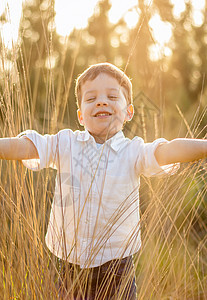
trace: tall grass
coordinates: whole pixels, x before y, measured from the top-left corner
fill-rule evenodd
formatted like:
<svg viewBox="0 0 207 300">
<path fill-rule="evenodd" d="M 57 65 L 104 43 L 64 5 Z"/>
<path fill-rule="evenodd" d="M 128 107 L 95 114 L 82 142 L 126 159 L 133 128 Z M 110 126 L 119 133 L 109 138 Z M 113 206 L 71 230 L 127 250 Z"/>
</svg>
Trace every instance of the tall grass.
<svg viewBox="0 0 207 300">
<path fill-rule="evenodd" d="M 201 161 L 197 163 L 184 164 L 176 175 L 171 177 L 147 179 L 143 177 L 141 181 L 140 200 L 142 240 L 142 248 L 134 258 L 136 273 L 138 299 L 164 299 L 207 299 L 207 226 L 206 161 Z M 58 293 L 57 284 L 59 276 L 59 267 L 57 259 L 49 252 L 44 241 L 54 190 L 54 180 L 56 173 L 52 170 L 45 170 L 35 173 L 25 169 L 20 162 L 8 161 L 0 161 L 0 265 L 0 299 L 58 299 Z M 29 83 L 29 66 L 22 53 L 23 68 L 19 70 L 16 64 L 15 45 L 12 57 L 13 67 L 12 73 L 4 70 L 6 59 L 7 50 L 3 48 L 0 58 L 2 62 L 1 83 L 2 88 L 0 112 L 2 117 L 0 131 L 0 137 L 14 136 L 26 128 L 32 128 L 49 134 L 50 128 L 57 128 L 56 124 L 52 126 L 48 120 L 54 113 L 53 106 L 61 102 L 59 96 L 51 101 L 46 99 L 44 127 L 38 120 L 38 116 L 33 114 L 31 107 L 31 93 Z M 84 295 L 84 284 L 87 279 L 87 271 L 83 271 L 76 274 L 75 278 L 70 287 L 71 292 L 76 285 L 82 286 L 82 291 Z M 186 124 L 186 133 L 191 128 L 191 136 L 196 131 L 196 125 L 201 121 L 196 113 L 196 124 L 189 125 L 182 114 L 176 117 Z M 53 87 L 51 70 L 47 72 L 46 86 L 49 92 Z M 136 126 L 132 122 L 130 129 L 130 137 L 138 133 Z M 152 126 L 157 138 L 159 125 L 155 122 Z M 142 125 L 143 132 L 147 135 L 145 121 L 143 116 Z M 198 115 L 203 119 L 206 115 L 206 109 Z M 58 127 L 67 127 L 67 124 L 61 123 Z M 64 120 L 62 115 L 59 120 Z M 59 84 L 64 81 L 58 80 Z M 37 92 L 32 90 L 33 95 Z M 65 78 L 66 83 L 69 78 Z"/>
</svg>

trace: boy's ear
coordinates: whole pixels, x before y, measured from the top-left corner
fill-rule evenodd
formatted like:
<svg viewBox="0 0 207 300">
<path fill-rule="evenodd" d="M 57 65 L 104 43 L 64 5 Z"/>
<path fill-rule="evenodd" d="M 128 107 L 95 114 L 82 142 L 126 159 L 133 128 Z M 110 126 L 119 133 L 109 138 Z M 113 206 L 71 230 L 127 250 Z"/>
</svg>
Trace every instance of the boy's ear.
<svg viewBox="0 0 207 300">
<path fill-rule="evenodd" d="M 80 125 L 84 126 L 83 118 L 82 113 L 80 109 L 78 109 L 77 112 L 77 114 Z"/>
<path fill-rule="evenodd" d="M 126 116 L 125 117 L 125 121 L 131 121 L 132 117 L 133 119 L 134 112 L 134 108 L 132 104 L 129 104 L 127 107 Z"/>
</svg>

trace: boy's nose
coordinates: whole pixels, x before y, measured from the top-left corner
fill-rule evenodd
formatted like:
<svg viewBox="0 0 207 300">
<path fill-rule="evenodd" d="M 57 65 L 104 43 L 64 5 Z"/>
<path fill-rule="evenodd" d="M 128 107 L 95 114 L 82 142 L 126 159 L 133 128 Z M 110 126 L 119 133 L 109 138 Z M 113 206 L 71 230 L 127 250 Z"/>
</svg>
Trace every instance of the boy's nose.
<svg viewBox="0 0 207 300">
<path fill-rule="evenodd" d="M 103 98 L 102 98 L 98 99 L 98 100 L 96 104 L 96 106 L 100 107 L 101 106 L 108 106 L 108 104 L 107 99 Z"/>
</svg>

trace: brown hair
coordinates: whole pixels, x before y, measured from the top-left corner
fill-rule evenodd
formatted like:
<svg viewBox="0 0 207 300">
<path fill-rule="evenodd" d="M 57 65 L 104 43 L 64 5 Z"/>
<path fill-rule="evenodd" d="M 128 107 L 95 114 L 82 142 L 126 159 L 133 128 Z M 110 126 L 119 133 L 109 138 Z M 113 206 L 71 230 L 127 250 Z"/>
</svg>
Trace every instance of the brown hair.
<svg viewBox="0 0 207 300">
<path fill-rule="evenodd" d="M 112 64 L 108 63 L 99 63 L 97 64 L 91 65 L 90 67 L 86 69 L 83 73 L 79 75 L 76 81 L 75 92 L 77 103 L 78 108 L 82 107 L 81 106 L 81 99 L 82 97 L 81 92 L 81 88 L 84 83 L 88 80 L 94 80 L 99 74 L 104 73 L 105 73 L 111 76 L 117 80 L 120 85 L 120 86 L 124 87 L 126 99 L 127 103 L 130 104 L 132 103 L 132 85 L 130 80 L 128 76 L 121 70 Z"/>
</svg>

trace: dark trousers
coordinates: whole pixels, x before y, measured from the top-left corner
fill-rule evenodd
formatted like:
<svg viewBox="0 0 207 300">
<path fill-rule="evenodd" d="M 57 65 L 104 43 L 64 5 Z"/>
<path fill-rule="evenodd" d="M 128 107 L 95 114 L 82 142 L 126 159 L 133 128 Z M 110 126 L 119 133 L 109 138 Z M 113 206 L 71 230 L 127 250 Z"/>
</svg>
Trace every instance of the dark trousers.
<svg viewBox="0 0 207 300">
<path fill-rule="evenodd" d="M 110 299 L 117 300 L 133 300 L 137 299 L 136 295 L 136 291 L 135 274 L 133 261 L 131 256 L 126 258 L 118 260 L 113 260 L 106 263 L 98 267 L 82 269 L 78 266 L 70 263 L 60 262 L 59 296 L 59 299 L 94 300 L 106 300 Z"/>
</svg>

